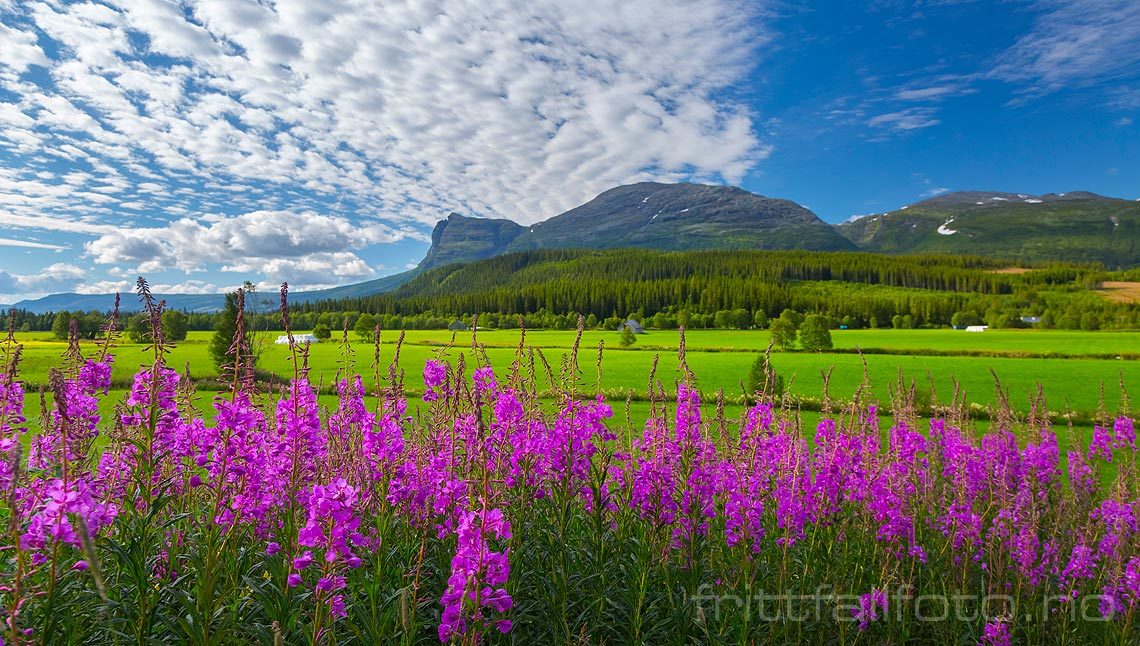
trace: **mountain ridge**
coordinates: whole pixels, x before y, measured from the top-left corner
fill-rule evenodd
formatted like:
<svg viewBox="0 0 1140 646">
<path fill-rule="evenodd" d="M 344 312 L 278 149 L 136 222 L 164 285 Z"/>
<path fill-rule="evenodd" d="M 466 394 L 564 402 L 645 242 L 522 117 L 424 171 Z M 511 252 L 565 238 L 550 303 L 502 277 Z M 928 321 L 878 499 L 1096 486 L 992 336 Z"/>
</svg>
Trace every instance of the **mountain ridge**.
<svg viewBox="0 0 1140 646">
<path fill-rule="evenodd" d="M 453 212 L 434 225 L 430 246 L 421 262 L 411 270 L 359 283 L 289 295 L 293 304 L 347 298 L 392 291 L 433 267 L 480 260 L 512 252 L 542 249 L 604 249 L 630 247 L 677 251 L 705 249 L 791 249 L 888 253 L 965 253 L 1028 261 L 1053 260 L 1104 263 L 1107 267 L 1140 266 L 1140 202 L 1079 191 L 1036 195 L 995 191 L 956 191 L 933 196 L 885 213 L 858 216 L 833 226 L 794 201 L 763 196 L 732 186 L 680 183 L 643 182 L 610 188 L 584 204 L 527 227 L 511 220 L 472 217 Z M 114 295 L 63 293 L 18 302 L 11 306 L 36 312 L 107 309 Z M 190 311 L 221 310 L 225 294 L 164 294 L 168 307 Z"/>
<path fill-rule="evenodd" d="M 475 260 L 511 252 L 552 248 L 604 249 L 629 247 L 668 250 L 725 249 L 758 249 L 855 250 L 854 246 L 810 210 L 789 200 L 762 196 L 737 187 L 704 184 L 644 182 L 610 188 L 584 204 L 530 226 L 522 226 L 510 220 L 475 218 L 453 213 L 436 225 L 432 237 L 433 244 L 419 267 L 424 270 L 452 262 Z"/>
<path fill-rule="evenodd" d="M 1011 261 L 1038 261 L 1099 262 L 1110 268 L 1140 265 L 1140 202 L 1108 197 L 1085 191 L 1040 194 L 969 191 L 960 191 L 936 196 L 885 213 L 868 215 L 838 224 L 837 230 L 864 251 L 880 253 L 965 253 L 1005 258 Z"/>
</svg>

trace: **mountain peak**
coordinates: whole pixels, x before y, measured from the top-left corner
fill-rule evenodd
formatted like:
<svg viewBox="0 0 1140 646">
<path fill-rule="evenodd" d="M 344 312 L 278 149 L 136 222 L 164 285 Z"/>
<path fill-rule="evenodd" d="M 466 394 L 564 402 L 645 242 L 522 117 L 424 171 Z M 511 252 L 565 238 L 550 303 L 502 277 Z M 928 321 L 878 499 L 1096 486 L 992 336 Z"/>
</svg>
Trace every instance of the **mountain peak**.
<svg viewBox="0 0 1140 646">
<path fill-rule="evenodd" d="M 944 194 L 909 205 L 898 210 L 845 222 L 838 227 L 844 236 L 866 251 L 897 253 L 928 253 L 933 252 L 984 255 L 1006 258 L 1011 262 L 1050 260 L 1078 262 L 1100 262 L 1109 267 L 1128 267 L 1140 264 L 1140 257 L 1134 249 L 1140 248 L 1140 204 L 1084 191 L 1040 194 L 981 191 L 962 191 Z"/>
<path fill-rule="evenodd" d="M 423 259 L 417 267 L 422 270 L 449 263 L 482 259 L 502 253 L 504 248 L 525 230 L 522 226 L 510 220 L 504 219 L 492 219 L 472 217 L 453 212 L 434 226 L 431 238 L 431 246 Z"/>
<path fill-rule="evenodd" d="M 1087 191 L 1074 191 L 1036 195 L 1025 193 L 1015 193 L 988 191 L 956 191 L 942 194 L 909 205 L 910 207 L 931 206 L 988 206 L 999 205 L 1003 203 L 1019 203 L 1036 204 L 1063 201 L 1118 201 L 1118 199 L 1104 196 Z"/>
<path fill-rule="evenodd" d="M 453 213 L 436 225 L 432 235 L 432 246 L 419 268 L 424 269 L 449 263 L 476 260 L 508 252 L 544 248 L 603 248 L 636 247 L 670 250 L 712 249 L 776 249 L 849 250 L 855 247 L 807 209 L 791 201 L 756 195 L 738 187 L 689 183 L 642 182 L 610 188 L 587 203 L 526 228 L 509 220 L 474 218 Z"/>
<path fill-rule="evenodd" d="M 774 249 L 780 248 L 827 249 L 851 249 L 811 211 L 791 201 L 757 195 L 737 187 L 707 184 L 642 182 L 608 189 L 587 203 L 547 220 L 512 243 L 511 250 L 564 247 L 612 248 L 619 247 L 641 247 L 674 250 L 730 248 Z"/>
</svg>

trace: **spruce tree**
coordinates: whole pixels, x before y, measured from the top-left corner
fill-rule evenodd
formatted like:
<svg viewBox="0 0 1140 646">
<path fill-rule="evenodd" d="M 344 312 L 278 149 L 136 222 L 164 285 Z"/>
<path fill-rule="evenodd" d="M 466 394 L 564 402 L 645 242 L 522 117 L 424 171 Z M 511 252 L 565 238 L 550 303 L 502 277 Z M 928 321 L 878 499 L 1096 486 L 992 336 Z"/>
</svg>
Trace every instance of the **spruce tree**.
<svg viewBox="0 0 1140 646">
<path fill-rule="evenodd" d="M 223 311 L 218 316 L 214 334 L 210 341 L 209 351 L 215 366 L 221 374 L 232 361 L 230 350 L 234 343 L 237 332 L 237 321 L 239 313 L 237 292 L 232 292 L 225 295 L 225 305 Z M 243 311 L 241 315 L 247 324 L 242 326 L 245 331 L 244 338 L 240 340 L 241 346 L 247 349 L 243 352 L 245 356 L 245 365 L 256 360 L 249 352 L 250 344 L 248 334 L 248 316 Z"/>
</svg>

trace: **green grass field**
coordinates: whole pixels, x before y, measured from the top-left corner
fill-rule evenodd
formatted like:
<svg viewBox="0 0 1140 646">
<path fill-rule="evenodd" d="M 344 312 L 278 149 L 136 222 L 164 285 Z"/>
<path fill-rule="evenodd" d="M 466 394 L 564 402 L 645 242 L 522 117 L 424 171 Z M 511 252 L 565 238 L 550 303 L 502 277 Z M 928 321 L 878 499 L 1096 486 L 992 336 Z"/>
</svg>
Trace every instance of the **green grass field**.
<svg viewBox="0 0 1140 646">
<path fill-rule="evenodd" d="M 1140 332 L 1091 332 L 1060 330 L 988 330 L 983 333 L 970 333 L 948 329 L 919 329 L 913 330 L 865 329 L 861 330 L 832 330 L 832 337 L 836 350 L 852 350 L 856 349 L 948 353 L 996 353 L 1055 354 L 1065 356 L 1140 355 Z M 693 330 L 686 333 L 689 350 L 764 351 L 769 344 L 770 336 L 766 330 Z M 539 347 L 569 347 L 575 335 L 572 331 L 537 330 L 527 332 L 527 344 Z M 677 331 L 655 331 L 639 336 L 634 349 L 677 349 Z M 480 344 L 498 347 L 515 347 L 518 342 L 518 330 L 478 331 Z M 407 331 L 407 341 L 414 343 L 442 343 L 450 339 L 450 333 L 439 331 L 417 331 Z M 589 331 L 583 334 L 583 347 L 597 347 L 599 340 L 605 339 L 608 346 L 616 345 L 617 333 L 605 331 Z M 459 345 L 470 345 L 470 333 L 459 333 L 455 342 Z"/>
<path fill-rule="evenodd" d="M 953 396 L 955 380 L 969 402 L 985 407 L 995 405 L 995 372 L 1016 410 L 1028 411 L 1028 399 L 1040 382 L 1052 411 L 1070 410 L 1090 415 L 1098 409 L 1103 385 L 1105 407 L 1112 412 L 1120 403 L 1120 379 L 1128 386 L 1140 382 L 1140 361 L 1129 359 L 1083 358 L 1021 358 L 1014 355 L 1060 353 L 1076 356 L 1140 355 L 1140 333 L 1050 331 L 1046 330 L 988 331 L 982 334 L 945 330 L 862 330 L 833 332 L 837 353 L 772 352 L 772 365 L 788 384 L 792 394 L 817 400 L 823 397 L 823 371 L 831 370 L 829 394 L 833 400 L 849 399 L 863 380 L 865 362 L 873 396 L 887 402 L 900 373 L 907 383 L 914 381 L 928 398 L 931 382 L 938 401 L 946 402 Z M 641 336 L 631 349 L 621 349 L 615 332 L 585 332 L 579 356 L 584 388 L 594 388 L 598 342 L 605 341 L 601 386 L 612 395 L 628 392 L 644 393 L 654 356 L 659 357 L 658 379 L 668 387 L 677 378 L 677 332 L 655 331 Z M 710 395 L 721 389 L 732 399 L 742 394 L 741 385 L 756 357 L 768 346 L 769 336 L 765 331 L 698 330 L 687 333 L 688 362 L 702 391 Z M 408 331 L 399 364 L 406 372 L 409 391 L 419 391 L 423 362 L 430 357 L 466 355 L 467 366 L 472 365 L 470 332 L 454 334 L 446 331 Z M 66 346 L 43 333 L 19 334 L 24 347 L 20 377 L 35 388 L 46 383 L 49 368 L 56 365 Z M 209 332 L 195 332 L 171 351 L 167 362 L 181 370 L 188 366 L 193 377 L 207 381 L 217 376 L 208 354 Z M 480 331 L 477 337 L 498 371 L 505 373 L 514 358 L 520 331 Z M 527 331 L 526 345 L 539 349 L 556 372 L 574 340 L 574 331 Z M 338 343 L 312 345 L 310 359 L 312 380 L 332 384 L 345 359 Z M 115 351 L 114 381 L 125 387 L 140 364 L 151 360 L 145 345 L 123 343 Z M 286 377 L 293 373 L 287 347 L 271 343 L 278 333 L 265 333 L 260 367 Z M 355 371 L 370 376 L 373 352 L 371 344 L 353 341 Z M 382 338 L 381 363 L 386 367 L 392 358 L 398 332 L 385 332 Z M 862 356 L 843 350 L 857 347 L 889 349 L 891 354 L 868 353 Z M 952 353 L 995 353 L 991 356 L 956 356 Z"/>
</svg>

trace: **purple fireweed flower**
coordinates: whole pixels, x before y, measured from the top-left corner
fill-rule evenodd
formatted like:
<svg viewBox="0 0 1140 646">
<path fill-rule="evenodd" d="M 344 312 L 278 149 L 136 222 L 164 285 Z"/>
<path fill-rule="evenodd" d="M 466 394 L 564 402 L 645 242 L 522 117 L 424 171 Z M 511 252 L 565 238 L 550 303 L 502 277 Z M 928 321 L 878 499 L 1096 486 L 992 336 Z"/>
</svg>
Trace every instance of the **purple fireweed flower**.
<svg viewBox="0 0 1140 646">
<path fill-rule="evenodd" d="M 1016 490 L 1021 479 L 1022 457 L 1016 435 L 1010 430 L 997 430 L 983 436 L 981 442 L 981 452 L 983 456 L 986 473 L 984 482 L 989 484 L 990 495 L 1001 500 L 1007 499 Z"/>
<path fill-rule="evenodd" d="M 440 395 L 436 389 L 445 383 L 447 376 L 447 364 L 433 360 L 428 360 L 425 365 L 423 376 L 425 387 L 425 392 L 422 399 L 429 402 L 438 400 Z"/>
<path fill-rule="evenodd" d="M 1073 548 L 1068 562 L 1060 574 L 1061 588 L 1068 591 L 1074 598 L 1077 593 L 1076 587 L 1082 579 L 1092 579 L 1095 574 L 1094 569 L 1098 559 L 1091 548 L 1079 542 Z"/>
<path fill-rule="evenodd" d="M 161 480 L 168 479 L 169 485 L 174 491 L 180 491 L 184 485 L 182 478 L 168 478 L 197 469 L 200 458 L 209 450 L 214 436 L 200 417 L 185 418 L 178 412 L 177 389 L 181 378 L 179 373 L 161 364 L 136 372 L 130 393 L 126 401 L 127 408 L 120 420 L 124 426 L 139 436 L 149 436 L 153 425 L 153 434 L 147 446 L 151 451 L 147 456 L 138 451 L 130 453 L 131 463 L 122 464 L 130 469 L 129 473 L 135 473 L 145 464 L 154 467 L 153 479 L 157 486 Z"/>
<path fill-rule="evenodd" d="M 27 527 L 20 539 L 21 549 L 42 550 L 54 541 L 79 548 L 81 539 L 72 521 L 72 515 L 81 516 L 92 536 L 114 521 L 119 512 L 115 505 L 96 500 L 93 496 L 93 489 L 86 478 L 75 479 L 66 485 L 62 479 L 55 478 L 48 481 L 42 496 L 34 504 Z"/>
<path fill-rule="evenodd" d="M 1074 493 L 1081 498 L 1087 500 L 1092 498 L 1095 494 L 1097 483 L 1093 468 L 1086 461 L 1083 453 L 1079 451 L 1071 451 L 1067 453 L 1068 461 L 1068 470 L 1070 486 Z"/>
<path fill-rule="evenodd" d="M 330 592 L 343 589 L 346 587 L 346 579 L 341 576 L 326 576 L 320 578 L 316 586 L 316 590 L 323 592 Z"/>
<path fill-rule="evenodd" d="M 1024 428 L 998 427 L 984 437 L 934 418 L 928 434 L 907 420 L 879 432 L 873 409 L 821 420 L 810 443 L 787 410 L 776 414 L 769 402 L 750 407 L 738 428 L 720 435 L 701 419 L 699 391 L 687 383 L 678 386 L 675 415 L 655 414 L 632 442 L 618 441 L 608 427 L 613 412 L 603 398 L 561 401 L 555 411 L 535 402 L 532 392 L 497 383 L 489 365 L 477 368 L 472 377 L 474 401 L 450 392 L 447 363 L 432 360 L 424 367 L 425 386 L 434 399 L 452 398 L 423 417 L 407 417 L 407 398 L 389 392 L 369 411 L 363 378 L 351 375 L 335 384 L 339 401 L 330 415 L 321 416 L 313 383 L 298 378 L 275 403 L 270 419 L 245 391 L 216 400 L 213 422 L 179 408 L 178 375 L 163 366 L 138 373 L 109 444 L 95 456 L 89 449 L 101 422 L 97 403 L 109 383 L 110 361 L 84 364 L 73 379 L 53 382 L 60 404 L 45 414 L 45 432 L 31 441 L 33 455 L 13 491 L 11 462 L 21 451 L 23 390 L 13 374 L 0 374 L 0 481 L 34 576 L 57 545 L 65 547 L 63 567 L 97 567 L 71 547 L 82 546 L 80 517 L 98 540 L 120 522 L 115 516 L 142 512 L 136 494 L 141 466 L 155 466 L 155 489 L 175 498 L 150 571 L 160 585 L 194 572 L 184 559 L 191 521 L 214 522 L 244 545 L 264 549 L 266 562 L 288 553 L 285 586 L 311 588 L 302 595 L 342 618 L 354 598 L 346 580 L 390 534 L 361 527 L 403 527 L 424 536 L 435 555 L 439 541 L 456 541 L 441 603 L 440 639 L 478 641 L 485 632 L 511 630 L 509 527 L 504 507 L 478 496 L 503 495 L 523 517 L 542 519 L 564 503 L 590 528 L 648 529 L 659 567 L 735 568 L 762 553 L 768 537 L 795 563 L 804 557 L 806 545 L 835 540 L 877 565 L 948 558 L 964 581 L 982 576 L 998 590 L 1043 596 L 1059 588 L 1069 599 L 1099 591 L 1104 617 L 1133 616 L 1140 602 L 1139 506 L 1125 478 L 1113 488 L 1100 488 L 1100 461 L 1115 457 L 1125 475 L 1136 439 L 1132 421 L 1122 416 L 1097 431 L 1088 450 L 1080 448 L 1068 457 L 1068 484 L 1061 476 L 1057 437 L 1046 427 L 1028 429 L 1028 443 L 1020 449 Z M 852 613 L 863 631 L 887 618 L 887 592 L 872 589 Z M 981 643 L 1007 643 L 1013 627 L 1005 618 L 988 622 Z M 286 527 L 294 528 L 299 554 L 279 545 Z M 527 531 L 549 531 L 538 522 Z"/>
<path fill-rule="evenodd" d="M 1099 424 L 1094 426 L 1092 439 L 1088 451 L 1088 459 L 1091 461 L 1098 456 L 1103 458 L 1107 462 L 1112 462 L 1113 456 L 1113 433 Z"/>
<path fill-rule="evenodd" d="M 1132 449 L 1136 449 L 1136 435 L 1132 418 L 1120 417 L 1114 422 L 1113 437 L 1113 447 L 1117 449 L 1123 448 L 1126 446 Z"/>
<path fill-rule="evenodd" d="M 979 643 L 979 646 L 1010 646 L 1011 642 L 1010 625 L 1000 620 L 991 620 L 985 625 L 982 639 Z"/>
<path fill-rule="evenodd" d="M 575 401 L 568 402 L 561 410 L 546 440 L 545 452 L 549 459 L 551 474 L 556 481 L 561 482 L 570 479 L 572 483 L 581 483 L 588 478 L 591 458 L 595 455 L 599 442 L 610 441 L 616 437 L 605 425 L 604 421 L 612 416 L 612 410 L 600 399 L 584 403 Z"/>
<path fill-rule="evenodd" d="M 278 509 L 280 492 L 284 489 L 278 474 L 285 468 L 281 465 L 280 439 L 277 433 L 269 430 L 265 416 L 251 401 L 247 394 L 239 392 L 232 402 L 218 398 L 214 403 L 216 427 L 206 432 L 195 464 L 207 469 L 209 484 L 220 489 L 221 499 L 214 521 L 225 528 L 239 522 L 262 524 Z"/>
<path fill-rule="evenodd" d="M 285 471 L 277 481 L 282 486 L 302 487 L 313 481 L 324 462 L 328 447 L 328 440 L 320 419 L 316 393 L 307 377 L 291 381 L 288 395 L 277 402 L 275 422 L 280 439 L 280 447 L 276 452 Z"/>
<path fill-rule="evenodd" d="M 1136 515 L 1133 505 L 1111 499 L 1102 501 L 1100 506 L 1090 512 L 1090 521 L 1102 521 L 1104 532 L 1098 546 L 1099 558 L 1103 560 L 1115 557 L 1121 544 L 1138 531 Z"/>
<path fill-rule="evenodd" d="M 771 431 L 771 426 L 774 418 L 771 404 L 764 402 L 759 402 L 747 411 L 745 425 L 741 428 L 740 438 L 740 442 L 742 446 L 750 443 L 754 436 L 760 433 L 766 433 Z"/>
<path fill-rule="evenodd" d="M 24 425 L 25 419 L 23 414 L 24 392 L 22 384 L 7 374 L 1 374 L 0 379 L 0 494 L 4 494 L 11 488 L 14 475 L 14 461 L 19 448 L 19 439 L 27 430 Z"/>
<path fill-rule="evenodd" d="M 134 444 L 116 443 L 105 448 L 100 456 L 93 475 L 92 484 L 100 500 L 123 500 L 127 497 L 128 487 L 131 483 L 137 460 L 138 449 Z"/>
<path fill-rule="evenodd" d="M 910 473 L 925 481 L 927 462 L 926 454 L 929 452 L 927 439 L 919 432 L 911 428 L 908 424 L 899 422 L 890 429 L 890 451 L 897 462 L 905 466 Z"/>
<path fill-rule="evenodd" d="M 457 478 L 454 473 L 450 446 L 446 444 L 435 446 L 420 444 L 406 451 L 403 459 L 396 464 L 392 472 L 386 497 L 387 502 L 397 508 L 404 519 L 414 526 L 421 528 L 431 526 L 434 520 L 444 518 L 438 529 L 441 535 L 452 530 L 457 514 L 453 512 L 461 502 L 468 499 L 468 484 L 466 478 Z"/>
<path fill-rule="evenodd" d="M 292 565 L 295 570 L 303 570 L 309 567 L 313 562 L 314 558 L 312 552 L 307 550 L 308 551 L 303 552 L 301 556 L 294 558 Z"/>
<path fill-rule="evenodd" d="M 707 535 L 710 520 L 716 517 L 716 496 L 718 492 L 718 480 L 715 459 L 715 452 L 703 451 L 694 457 L 690 466 L 690 472 L 682 487 L 680 499 L 680 515 L 673 533 L 674 545 L 679 547 L 697 536 Z"/>
<path fill-rule="evenodd" d="M 676 444 L 668 440 L 664 422 L 659 418 L 650 418 L 646 423 L 642 436 L 635 444 L 640 454 L 632 463 L 629 503 L 642 519 L 663 525 L 671 525 L 675 520 L 679 506 L 675 499 L 676 473 L 679 468 L 679 457 L 673 449 Z"/>
<path fill-rule="evenodd" d="M 80 367 L 78 376 L 65 382 L 49 419 L 48 427 L 33 439 L 29 446 L 28 466 L 34 469 L 49 470 L 64 461 L 72 463 L 85 460 L 92 442 L 98 434 L 98 425 L 101 419 L 98 409 L 98 395 L 106 394 L 110 384 L 110 368 L 113 358 L 109 356 L 102 362 L 88 360 Z M 14 396 L 18 392 L 22 395 L 22 389 L 13 390 L 9 387 L 8 397 Z M 9 403 L 5 408 L 12 408 Z"/>
<path fill-rule="evenodd" d="M 698 390 L 683 382 L 678 384 L 676 396 L 677 404 L 675 415 L 675 435 L 677 443 L 683 448 L 695 446 L 701 439 L 700 397 Z"/>
<path fill-rule="evenodd" d="M 761 547 L 761 541 L 764 537 L 763 516 L 764 510 L 762 486 L 764 481 L 731 463 L 724 466 L 723 485 L 727 494 L 725 502 L 725 527 L 726 543 L 730 548 L 742 541 L 748 541 L 752 554 L 759 554 Z"/>
<path fill-rule="evenodd" d="M 1111 589 L 1106 587 L 1102 592 L 1098 609 L 1102 617 L 1106 619 L 1111 619 L 1126 610 L 1126 606 L 1119 600 Z"/>
<path fill-rule="evenodd" d="M 351 550 L 354 537 L 360 524 L 360 519 L 355 510 L 357 499 L 357 490 L 348 484 L 345 478 L 340 478 L 327 485 L 313 485 L 306 499 L 307 523 L 298 531 L 298 545 L 324 550 L 321 556 L 325 562 L 332 563 L 345 561 L 353 556 Z"/>
<path fill-rule="evenodd" d="M 1117 574 L 1109 578 L 1101 592 L 1100 614 L 1106 619 L 1110 619 L 1136 608 L 1140 608 L 1140 556 L 1134 556 L 1128 560 Z"/>
<path fill-rule="evenodd" d="M 495 377 L 494 372 L 491 366 L 483 366 L 476 369 L 472 376 L 472 381 L 476 391 L 481 395 L 488 395 L 493 393 L 499 389 Z"/>
<path fill-rule="evenodd" d="M 788 431 L 783 429 L 760 441 L 757 450 L 757 461 L 761 471 L 774 480 L 772 494 L 777 527 L 785 531 L 776 540 L 777 545 L 790 547 L 805 537 L 805 528 L 815 514 L 814 499 L 809 493 L 811 485 L 810 458 L 806 441 L 792 436 Z"/>
<path fill-rule="evenodd" d="M 502 541 L 511 538 L 510 524 L 499 508 L 461 512 L 457 530 L 458 542 L 456 552 L 452 560 L 448 587 L 441 599 L 443 609 L 438 634 L 441 642 L 447 642 L 460 635 L 465 635 L 470 627 L 484 625 L 490 618 L 488 611 L 500 614 L 509 611 L 514 602 L 503 587 L 509 577 L 510 568 L 507 551 L 492 551 L 488 539 Z M 510 629 L 510 624 L 497 623 L 497 628 L 504 633 Z"/>
<path fill-rule="evenodd" d="M 1050 431 L 1043 429 L 1040 433 L 1038 442 L 1027 444 L 1022 453 L 1024 466 L 1027 473 L 1038 487 L 1038 495 L 1042 498 L 1047 497 L 1050 485 L 1059 478 L 1059 450 L 1056 435 Z"/>
<path fill-rule="evenodd" d="M 851 609 L 852 616 L 859 622 L 859 631 L 866 631 L 870 623 L 876 621 L 882 616 L 886 616 L 888 608 L 888 598 L 885 590 L 876 589 L 869 593 L 861 595 L 859 601 L 859 607 Z"/>
<path fill-rule="evenodd" d="M 1045 564 L 1039 560 L 1041 546 L 1037 528 L 1030 523 L 1023 523 L 1019 531 L 1010 538 L 1010 554 L 1017 572 L 1028 580 L 1031 585 L 1037 585 L 1041 582 L 1045 572 Z"/>
<path fill-rule="evenodd" d="M 115 358 L 111 355 L 107 355 L 102 361 L 86 360 L 80 368 L 77 380 L 83 391 L 93 394 L 100 392 L 105 395 L 109 392 L 112 374 L 112 365 Z"/>
<path fill-rule="evenodd" d="M 816 428 L 816 449 L 812 456 L 812 469 L 815 475 L 811 488 L 811 493 L 815 507 L 815 521 L 825 524 L 831 522 L 832 517 L 839 514 L 844 503 L 865 501 L 870 489 L 870 482 L 874 473 L 872 456 L 878 453 L 877 440 L 870 435 L 840 431 L 834 419 L 823 419 Z"/>
<path fill-rule="evenodd" d="M 0 495 L 6 495 L 12 484 L 15 477 L 15 464 L 20 448 L 20 443 L 18 439 L 13 437 L 0 437 Z"/>
<path fill-rule="evenodd" d="M 392 466 L 400 457 L 404 450 L 404 442 L 398 410 L 390 410 L 380 416 L 367 410 L 364 400 L 365 391 L 362 379 L 358 374 L 353 380 L 345 379 L 338 382 L 339 405 L 337 411 L 329 417 L 329 440 L 336 440 L 338 446 L 351 447 L 358 435 L 363 456 L 368 468 L 368 473 L 374 480 L 382 481 L 390 474 Z M 362 491 L 362 495 L 367 495 L 367 491 Z"/>
<path fill-rule="evenodd" d="M 341 441 L 349 441 L 356 432 L 365 432 L 374 429 L 376 422 L 376 416 L 368 411 L 364 401 L 365 390 L 361 376 L 357 375 L 352 379 L 342 379 L 337 383 L 338 409 L 328 418 L 329 433 L 331 437 Z"/>
<path fill-rule="evenodd" d="M 384 414 L 373 427 L 362 431 L 362 446 L 365 457 L 371 469 L 371 473 L 374 479 L 381 480 L 391 472 L 391 467 L 401 459 L 405 449 L 404 437 L 399 418 L 392 414 Z"/>
<path fill-rule="evenodd" d="M 1134 556 L 1127 562 L 1119 579 L 1116 589 L 1116 596 L 1133 608 L 1140 607 L 1140 556 Z"/>
<path fill-rule="evenodd" d="M 1140 555 L 1130 559 L 1125 569 L 1122 579 L 1123 589 L 1133 604 L 1140 603 Z"/>
</svg>

